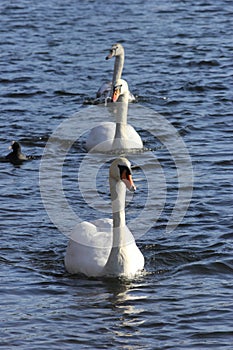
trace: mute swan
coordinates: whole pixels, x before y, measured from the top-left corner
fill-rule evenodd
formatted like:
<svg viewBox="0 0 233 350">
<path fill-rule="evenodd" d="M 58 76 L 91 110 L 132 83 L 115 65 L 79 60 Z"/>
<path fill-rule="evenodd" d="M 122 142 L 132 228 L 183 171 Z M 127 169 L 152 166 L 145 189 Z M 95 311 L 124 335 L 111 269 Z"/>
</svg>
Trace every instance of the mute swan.
<svg viewBox="0 0 233 350">
<path fill-rule="evenodd" d="M 68 244 L 65 257 L 65 266 L 67 271 L 72 274 L 82 273 L 89 277 L 107 276 L 112 277 L 133 277 L 144 268 L 144 257 L 136 244 L 133 236 L 127 227 L 125 221 L 125 205 L 126 187 L 131 191 L 136 191 L 132 178 L 130 162 L 125 158 L 118 158 L 112 162 L 109 171 L 109 180 L 112 208 L 112 220 L 108 219 L 101 219 L 90 222 L 85 221 L 75 227 Z"/>
<path fill-rule="evenodd" d="M 124 62 L 124 50 L 123 46 L 119 43 L 115 43 L 117 44 L 113 44 L 110 50 L 110 53 L 106 56 L 106 60 L 113 58 L 111 57 L 115 57 L 114 71 L 113 72 L 112 82 L 107 82 L 103 84 L 102 85 L 99 89 L 96 94 L 96 99 L 102 101 L 103 99 L 103 102 L 109 99 L 111 99 L 112 89 L 116 80 L 120 79 L 122 74 Z M 131 102 L 135 101 L 135 99 L 134 95 L 130 92 L 128 98 L 130 103 Z"/>
<path fill-rule="evenodd" d="M 114 84 L 113 93 L 113 102 L 116 102 L 120 97 L 122 101 L 115 104 L 116 123 L 110 122 L 105 122 L 91 129 L 88 135 L 86 142 L 85 148 L 89 151 L 91 150 L 97 152 L 108 152 L 113 150 L 132 149 L 143 149 L 143 145 L 142 141 L 140 137 L 136 131 L 131 125 L 127 124 L 128 102 L 128 98 L 129 92 L 128 85 L 126 81 L 122 79 L 118 79 Z"/>
<path fill-rule="evenodd" d="M 42 157 L 38 156 L 28 155 L 24 155 L 21 151 L 21 147 L 18 141 L 12 141 L 12 143 L 9 149 L 12 149 L 12 153 L 11 151 L 6 157 L 5 155 L 4 161 L 8 161 L 16 165 L 20 165 L 21 164 L 25 161 L 30 160 L 39 159 Z"/>
</svg>

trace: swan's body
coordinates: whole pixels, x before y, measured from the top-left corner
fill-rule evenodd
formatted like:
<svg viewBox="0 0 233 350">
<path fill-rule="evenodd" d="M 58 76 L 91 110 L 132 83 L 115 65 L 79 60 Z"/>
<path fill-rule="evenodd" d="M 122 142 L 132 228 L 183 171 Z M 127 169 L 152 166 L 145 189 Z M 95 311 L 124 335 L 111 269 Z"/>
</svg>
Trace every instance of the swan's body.
<svg viewBox="0 0 233 350">
<path fill-rule="evenodd" d="M 72 274 L 82 273 L 89 277 L 107 276 L 116 277 L 122 276 L 127 277 L 133 277 L 144 268 L 144 257 L 136 244 L 133 236 L 125 224 L 125 203 L 126 187 L 133 192 L 136 189 L 132 180 L 129 161 L 124 158 L 118 158 L 111 165 L 109 173 L 109 180 L 111 196 L 113 219 L 101 219 L 90 222 L 85 221 L 78 225 L 71 236 L 66 252 L 65 261 L 65 266 L 68 272 Z"/>
<path fill-rule="evenodd" d="M 127 124 L 128 102 L 128 96 L 129 92 L 128 85 L 126 81 L 122 79 L 118 79 L 114 85 L 112 97 L 114 103 L 120 99 L 122 101 L 115 104 L 115 109 L 116 123 L 110 122 L 105 122 L 91 129 L 88 135 L 86 142 L 85 148 L 89 151 L 91 150 L 97 152 L 107 152 L 116 150 L 133 149 L 143 149 L 143 144 L 141 139 L 139 135 L 136 131 L 131 125 Z"/>
<path fill-rule="evenodd" d="M 116 150 L 127 149 L 127 150 L 132 149 L 142 149 L 143 145 L 140 137 L 136 131 L 131 125 L 127 124 L 124 125 L 124 132 L 127 136 L 127 138 L 122 139 L 121 136 L 117 137 L 115 141 L 115 146 L 114 144 L 114 140 L 116 133 L 116 123 L 110 122 L 104 122 L 99 125 L 93 128 L 90 132 L 87 139 L 85 147 L 88 151 L 103 152 L 107 152 Z"/>
<path fill-rule="evenodd" d="M 111 57 L 115 57 L 115 61 L 113 74 L 112 81 L 107 82 L 103 83 L 101 87 L 99 89 L 96 94 L 96 99 L 103 102 L 111 98 L 113 87 L 116 81 L 117 80 L 121 78 L 124 64 L 124 50 L 123 46 L 119 43 L 112 45 L 109 55 L 106 56 L 106 60 L 113 58 Z M 135 101 L 135 99 L 134 95 L 130 92 L 129 91 L 128 97 L 128 101 L 131 102 Z"/>
</svg>

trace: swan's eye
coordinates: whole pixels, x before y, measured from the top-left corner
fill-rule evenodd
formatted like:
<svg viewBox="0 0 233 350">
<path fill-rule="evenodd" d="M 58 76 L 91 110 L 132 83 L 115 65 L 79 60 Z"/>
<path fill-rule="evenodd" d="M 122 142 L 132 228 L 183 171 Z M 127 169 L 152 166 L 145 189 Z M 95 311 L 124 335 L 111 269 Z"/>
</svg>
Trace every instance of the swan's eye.
<svg viewBox="0 0 233 350">
<path fill-rule="evenodd" d="M 121 94 L 121 91 L 122 85 L 117 85 L 115 86 L 114 87 L 114 91 L 115 91 L 119 90 Z"/>
<path fill-rule="evenodd" d="M 126 166 L 124 165 L 118 165 L 120 172 L 120 173 L 121 180 L 124 174 L 127 179 L 131 173 L 130 169 Z"/>
<path fill-rule="evenodd" d="M 116 47 L 112 47 L 111 51 L 110 49 L 112 55 L 116 55 L 116 52 L 118 48 L 116 45 Z"/>
</svg>

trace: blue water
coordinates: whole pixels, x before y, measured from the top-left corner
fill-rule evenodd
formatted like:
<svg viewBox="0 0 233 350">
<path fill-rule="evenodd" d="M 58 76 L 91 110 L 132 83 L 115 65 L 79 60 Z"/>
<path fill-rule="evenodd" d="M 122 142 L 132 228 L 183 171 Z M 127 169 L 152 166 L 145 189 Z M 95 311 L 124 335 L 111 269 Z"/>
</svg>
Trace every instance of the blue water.
<svg viewBox="0 0 233 350">
<path fill-rule="evenodd" d="M 87 200 L 109 201 L 107 186 L 108 158 L 96 154 L 97 163 L 101 164 L 97 181 L 98 199 L 92 189 L 83 197 L 77 180 L 78 168 L 87 155 L 78 136 L 105 117 L 105 106 L 91 106 L 83 102 L 92 100 L 101 83 L 112 78 L 113 60 L 105 61 L 108 50 L 114 42 L 121 42 L 125 49 L 125 62 L 123 74 L 138 102 L 130 106 L 129 118 L 140 134 L 148 151 L 128 157 L 135 165 L 134 176 L 138 190 L 127 206 L 127 217 L 133 229 L 138 216 L 145 206 L 148 197 L 151 201 L 144 215 L 145 227 L 149 222 L 149 229 L 138 237 L 137 242 L 145 258 L 145 274 L 133 280 L 89 279 L 79 276 L 70 276 L 65 270 L 63 260 L 68 239 L 50 218 L 41 194 L 40 171 L 41 160 L 35 160 L 16 166 L 4 162 L 0 162 L 1 230 L 1 312 L 0 349 L 112 349 L 231 349 L 233 340 L 232 283 L 233 272 L 232 243 L 233 124 L 232 119 L 233 83 L 232 42 L 233 12 L 232 1 L 160 1 L 156 0 L 108 2 L 67 0 L 15 1 L 2 0 L 0 6 L 1 32 L 0 80 L 1 120 L 0 147 L 2 156 L 7 155 L 11 140 L 18 140 L 25 154 L 42 155 L 47 142 L 61 124 L 69 122 L 72 115 L 76 114 L 75 129 L 71 127 L 63 138 L 56 140 L 57 149 L 68 149 L 63 169 L 63 182 L 66 199 L 77 215 L 84 219 L 102 216 Z M 185 198 L 193 191 L 187 211 L 179 204 L 185 215 L 175 230 L 166 230 L 180 191 L 176 163 L 166 147 L 164 123 L 158 124 L 157 112 L 184 142 L 192 163 L 193 177 L 180 184 Z M 61 216 L 60 202 L 55 200 L 54 210 Z M 71 223 L 63 221 L 65 228 Z"/>
</svg>

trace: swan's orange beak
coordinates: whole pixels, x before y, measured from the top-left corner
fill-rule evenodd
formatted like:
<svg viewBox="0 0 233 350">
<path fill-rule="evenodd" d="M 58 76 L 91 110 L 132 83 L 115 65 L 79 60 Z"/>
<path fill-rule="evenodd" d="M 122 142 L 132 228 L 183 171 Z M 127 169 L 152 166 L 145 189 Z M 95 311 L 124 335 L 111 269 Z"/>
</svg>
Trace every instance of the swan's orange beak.
<svg viewBox="0 0 233 350">
<path fill-rule="evenodd" d="M 126 172 L 128 171 L 124 170 L 122 173 L 121 180 L 122 178 L 122 180 L 125 184 L 128 190 L 131 190 L 129 191 L 134 192 L 136 190 L 136 186 L 134 184 L 132 177 L 132 175 Z"/>
<path fill-rule="evenodd" d="M 108 60 L 112 58 L 113 56 L 113 51 L 110 51 L 110 52 L 106 57 L 105 59 Z"/>
<path fill-rule="evenodd" d="M 120 95 L 120 90 L 121 89 L 117 88 L 115 89 L 114 89 L 112 97 L 112 101 L 115 102 L 117 101 Z"/>
</svg>

